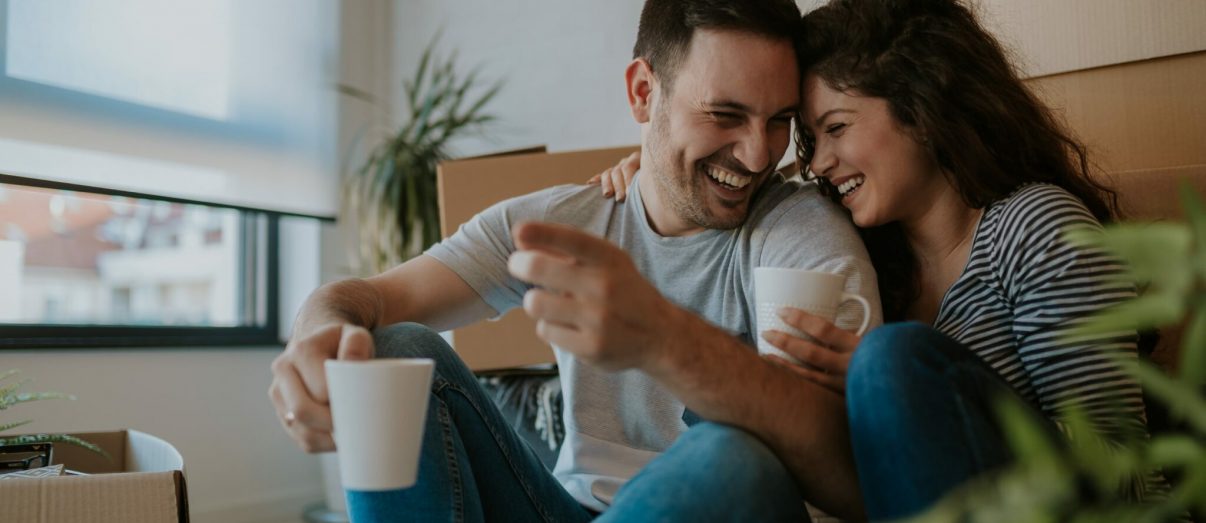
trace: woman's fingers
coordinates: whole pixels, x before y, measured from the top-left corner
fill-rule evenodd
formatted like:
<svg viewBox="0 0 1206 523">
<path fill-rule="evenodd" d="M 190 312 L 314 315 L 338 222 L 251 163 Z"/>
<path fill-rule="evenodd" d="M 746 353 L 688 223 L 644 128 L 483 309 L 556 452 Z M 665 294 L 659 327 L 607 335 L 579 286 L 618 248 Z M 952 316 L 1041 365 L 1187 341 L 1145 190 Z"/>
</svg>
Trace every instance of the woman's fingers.
<svg viewBox="0 0 1206 523">
<path fill-rule="evenodd" d="M 797 337 L 781 331 L 771 330 L 762 332 L 763 339 L 772 345 L 804 364 L 827 371 L 831 374 L 844 375 L 848 364 L 848 357 L 841 353 L 824 348 L 809 340 Z"/>
<path fill-rule="evenodd" d="M 789 307 L 785 307 L 779 310 L 779 317 L 788 325 L 814 338 L 820 345 L 835 351 L 848 353 L 854 351 L 860 340 L 859 336 L 836 326 L 829 320 L 802 310 Z"/>
</svg>

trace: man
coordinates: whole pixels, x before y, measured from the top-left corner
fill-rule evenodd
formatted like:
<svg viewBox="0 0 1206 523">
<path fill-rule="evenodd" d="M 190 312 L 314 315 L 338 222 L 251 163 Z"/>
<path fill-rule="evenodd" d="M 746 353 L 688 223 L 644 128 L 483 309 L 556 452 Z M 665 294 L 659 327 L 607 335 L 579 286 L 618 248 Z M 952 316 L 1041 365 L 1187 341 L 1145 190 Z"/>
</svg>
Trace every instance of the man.
<svg viewBox="0 0 1206 523">
<path fill-rule="evenodd" d="M 585 520 L 605 511 L 603 519 L 715 519 L 719 505 L 734 519 L 764 520 L 803 517 L 801 494 L 831 513 L 859 514 L 841 397 L 759 358 L 750 345 L 753 334 L 752 269 L 757 266 L 804 267 L 847 274 L 850 288 L 878 304 L 873 275 L 863 247 L 846 217 L 808 185 L 785 180 L 773 170 L 788 145 L 791 118 L 799 103 L 799 74 L 790 34 L 799 15 L 792 1 L 648 0 L 643 10 L 633 60 L 625 72 L 632 115 L 641 124 L 644 167 L 623 204 L 598 197 L 597 188 L 562 186 L 510 200 L 488 209 L 424 255 L 371 279 L 338 281 L 318 289 L 302 307 L 289 348 L 274 362 L 271 396 L 287 432 L 309 452 L 333 450 L 322 363 L 327 358 L 432 357 L 437 364 L 417 486 L 388 493 L 349 492 L 349 509 L 359 518 Z M 566 439 L 551 476 L 511 430 L 449 347 L 433 331 L 412 324 L 383 328 L 405 320 L 441 330 L 494 316 L 520 304 L 538 321 L 538 335 L 555 346 L 566 406 Z M 687 427 L 694 414 L 711 421 Z"/>
</svg>

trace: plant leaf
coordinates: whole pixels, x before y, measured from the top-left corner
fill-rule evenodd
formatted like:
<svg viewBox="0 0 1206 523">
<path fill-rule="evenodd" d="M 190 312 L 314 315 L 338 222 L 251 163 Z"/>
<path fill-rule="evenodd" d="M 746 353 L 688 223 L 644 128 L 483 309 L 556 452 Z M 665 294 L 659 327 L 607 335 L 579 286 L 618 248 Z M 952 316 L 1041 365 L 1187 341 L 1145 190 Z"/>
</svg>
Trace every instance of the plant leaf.
<svg viewBox="0 0 1206 523">
<path fill-rule="evenodd" d="M 68 394 L 53 392 L 43 392 L 39 393 L 21 393 L 2 398 L 0 398 L 0 410 L 4 410 L 13 405 L 21 403 L 50 399 L 63 399 L 76 400 L 75 396 Z"/>
<path fill-rule="evenodd" d="M 1195 311 L 1185 331 L 1181 349 L 1179 368 L 1180 378 L 1185 382 L 1192 385 L 1201 385 L 1206 382 L 1206 300 L 1199 300 Z"/>
<path fill-rule="evenodd" d="M 1021 405 L 1019 401 L 1011 397 L 1006 397 L 996 402 L 997 412 L 1005 429 L 1005 438 L 1018 456 L 1025 461 L 1046 461 L 1055 462 L 1058 458 L 1058 454 L 1048 435 L 1034 415 Z"/>
<path fill-rule="evenodd" d="M 1190 226 L 1193 230 L 1196 239 L 1199 252 L 1206 250 L 1206 214 L 1206 205 L 1203 204 L 1201 197 L 1187 179 L 1181 179 L 1179 185 L 1179 190 L 1182 206 L 1187 216 Z"/>
<path fill-rule="evenodd" d="M 0 425 L 0 432 L 8 431 L 8 430 L 31 423 L 34 420 L 26 420 L 24 421 L 16 422 L 8 424 Z"/>
<path fill-rule="evenodd" d="M 1175 324 L 1182 318 L 1185 308 L 1184 297 L 1178 294 L 1153 291 L 1111 307 L 1093 316 L 1083 323 L 1068 329 L 1065 335 L 1069 337 L 1089 336 L 1126 331 L 1132 331 Z"/>
<path fill-rule="evenodd" d="M 2 403 L 11 396 L 19 389 L 26 384 L 33 380 L 29 378 L 22 378 L 13 383 L 0 388 L 0 404 L 4 404 Z"/>
<path fill-rule="evenodd" d="M 1206 400 L 1200 394 L 1196 387 L 1170 378 L 1152 364 L 1140 361 L 1130 368 L 1148 393 L 1169 406 L 1170 413 L 1173 417 L 1185 420 L 1199 435 L 1206 435 Z"/>
<path fill-rule="evenodd" d="M 1076 228 L 1065 231 L 1066 239 L 1074 244 L 1101 248 L 1116 255 L 1126 263 L 1127 278 L 1140 285 L 1150 283 L 1155 291 L 1185 295 L 1192 285 L 1194 271 L 1185 261 L 1191 254 L 1192 236 L 1189 226 L 1179 223 L 1158 222 L 1154 223 L 1126 223 L 1114 224 L 1099 230 L 1084 228 Z"/>
<path fill-rule="evenodd" d="M 1206 451 L 1202 443 L 1187 435 L 1181 434 L 1173 434 L 1154 437 L 1147 450 L 1149 463 L 1153 466 L 1167 470 L 1174 467 L 1180 467 L 1206 458 Z"/>
</svg>

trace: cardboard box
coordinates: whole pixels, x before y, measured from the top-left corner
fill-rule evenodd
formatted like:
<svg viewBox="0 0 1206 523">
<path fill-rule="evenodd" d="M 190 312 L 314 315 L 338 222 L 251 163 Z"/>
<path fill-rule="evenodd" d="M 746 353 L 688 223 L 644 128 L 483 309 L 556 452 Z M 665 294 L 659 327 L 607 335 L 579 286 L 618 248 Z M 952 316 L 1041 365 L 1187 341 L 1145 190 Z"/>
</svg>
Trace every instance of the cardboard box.
<svg viewBox="0 0 1206 523">
<path fill-rule="evenodd" d="M 1106 170 L 1112 172 L 1206 164 L 1206 98 L 1203 94 L 1206 83 L 1206 52 L 1194 53 L 1093 69 L 1029 80 L 1029 84 L 1044 101 L 1064 117 L 1068 124 L 1091 149 L 1095 160 Z"/>
<path fill-rule="evenodd" d="M 973 0 L 987 26 L 1012 51 L 1025 77 L 1034 77 L 1088 69 L 1197 51 L 1206 50 L 1206 31 L 1202 30 L 1206 15 L 1206 3 L 1199 0 L 1169 0 L 1147 1 L 1121 0 Z"/>
<path fill-rule="evenodd" d="M 164 440 L 133 430 L 109 432 L 81 433 L 72 435 L 98 445 L 112 456 L 112 462 L 87 450 L 68 444 L 55 444 L 53 463 L 63 463 L 67 469 L 84 472 L 90 475 L 32 479 L 0 480 L 0 522 L 105 523 L 144 523 L 187 522 L 189 518 L 187 496 L 182 457 L 177 450 Z"/>
<path fill-rule="evenodd" d="M 502 200 L 561 184 L 583 183 L 590 177 L 613 165 L 638 147 L 615 148 L 550 154 L 536 153 L 486 157 L 446 162 L 437 168 L 441 234 L 446 238 L 477 213 Z M 495 320 L 478 323 L 452 331 L 452 345 L 469 368 L 476 371 L 554 363 L 552 349 L 535 335 L 535 323 L 517 308 Z"/>
</svg>

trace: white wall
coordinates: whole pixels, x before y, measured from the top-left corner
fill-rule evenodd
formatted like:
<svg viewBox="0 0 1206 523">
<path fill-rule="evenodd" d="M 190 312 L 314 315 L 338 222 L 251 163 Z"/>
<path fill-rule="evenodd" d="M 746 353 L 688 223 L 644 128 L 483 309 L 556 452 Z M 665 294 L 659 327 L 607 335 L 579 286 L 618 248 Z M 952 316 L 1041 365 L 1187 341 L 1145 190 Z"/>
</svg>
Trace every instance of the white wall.
<svg viewBox="0 0 1206 523">
<path fill-rule="evenodd" d="M 547 143 L 553 151 L 633 144 L 639 141 L 639 131 L 629 113 L 624 90 L 623 72 L 630 59 L 642 0 L 526 0 L 508 3 L 488 0 L 409 0 L 395 4 L 395 67 L 391 85 L 399 86 L 413 75 L 421 53 L 436 32 L 443 31 L 439 49 L 445 56 L 454 49 L 459 51 L 458 69 L 465 71 L 480 64 L 483 78 L 505 80 L 505 86 L 489 109 L 499 117 L 499 124 L 490 129 L 495 141 L 465 140 L 457 143 L 457 152 L 465 155 Z M 404 101 L 399 88 L 395 103 L 404 108 Z"/>
<path fill-rule="evenodd" d="M 488 0 L 408 0 L 394 4 L 394 67 L 390 85 L 397 87 L 413 76 L 423 50 L 437 32 L 442 31 L 439 48 L 445 55 L 453 50 L 459 51 L 458 66 L 462 72 L 481 65 L 483 79 L 503 79 L 506 84 L 489 108 L 500 119 L 489 131 L 491 139 L 464 139 L 454 143 L 457 155 L 464 156 L 541 144 L 557 151 L 639 144 L 639 128 L 632 119 L 625 96 L 624 71 L 630 60 L 643 0 L 525 0 L 507 3 Z M 397 108 L 406 108 L 399 88 L 393 101 Z M 802 9 L 810 8 L 820 0 L 796 0 Z"/>
</svg>

